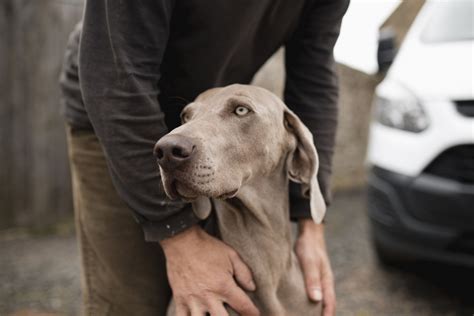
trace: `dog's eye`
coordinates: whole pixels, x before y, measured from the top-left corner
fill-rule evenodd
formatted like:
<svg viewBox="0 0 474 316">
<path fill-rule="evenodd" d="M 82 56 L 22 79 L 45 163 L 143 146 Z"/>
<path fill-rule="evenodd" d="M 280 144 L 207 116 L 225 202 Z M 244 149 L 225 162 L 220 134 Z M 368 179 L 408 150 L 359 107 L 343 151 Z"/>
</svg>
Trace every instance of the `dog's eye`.
<svg viewBox="0 0 474 316">
<path fill-rule="evenodd" d="M 182 124 L 186 123 L 188 120 L 189 122 L 190 116 L 188 113 L 182 113 L 181 116 L 181 120 Z"/>
<path fill-rule="evenodd" d="M 243 116 L 249 113 L 250 111 L 247 107 L 241 106 L 239 106 L 235 108 L 234 113 L 239 116 Z"/>
</svg>

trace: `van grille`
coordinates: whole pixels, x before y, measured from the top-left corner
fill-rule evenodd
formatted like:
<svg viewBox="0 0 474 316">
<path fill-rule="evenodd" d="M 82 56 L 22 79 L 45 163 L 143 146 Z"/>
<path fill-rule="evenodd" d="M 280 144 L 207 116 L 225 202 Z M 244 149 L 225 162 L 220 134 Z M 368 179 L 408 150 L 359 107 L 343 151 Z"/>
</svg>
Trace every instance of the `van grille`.
<svg viewBox="0 0 474 316">
<path fill-rule="evenodd" d="M 474 184 L 474 145 L 460 145 L 448 149 L 435 158 L 425 170 L 426 173 L 458 181 L 459 182 L 469 184 Z"/>
<path fill-rule="evenodd" d="M 474 100 L 464 100 L 460 101 L 455 101 L 455 104 L 458 111 L 461 114 L 468 117 L 474 117 Z"/>
</svg>

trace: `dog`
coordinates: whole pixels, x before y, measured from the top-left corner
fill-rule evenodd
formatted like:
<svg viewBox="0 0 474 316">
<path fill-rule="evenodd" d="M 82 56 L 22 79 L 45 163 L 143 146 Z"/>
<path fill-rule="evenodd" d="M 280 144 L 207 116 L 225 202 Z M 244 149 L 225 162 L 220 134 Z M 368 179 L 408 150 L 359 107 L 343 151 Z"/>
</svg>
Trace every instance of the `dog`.
<svg viewBox="0 0 474 316">
<path fill-rule="evenodd" d="M 306 294 L 302 272 L 293 250 L 291 239 L 291 225 L 289 219 L 289 179 L 301 184 L 302 194 L 310 199 L 311 216 L 315 222 L 320 223 L 324 217 L 326 206 L 317 181 L 318 157 L 311 133 L 296 115 L 275 95 L 265 89 L 253 86 L 236 84 L 209 90 L 199 95 L 194 102 L 187 105 L 181 113 L 182 125 L 160 139 L 155 147 L 165 193 L 172 199 L 182 198 L 192 202 L 194 212 L 201 219 L 207 218 L 212 210 L 216 213 L 219 231 L 222 240 L 236 250 L 252 271 L 256 285 L 256 291 L 247 293 L 263 315 L 317 315 L 321 305 L 309 301 Z"/>
</svg>

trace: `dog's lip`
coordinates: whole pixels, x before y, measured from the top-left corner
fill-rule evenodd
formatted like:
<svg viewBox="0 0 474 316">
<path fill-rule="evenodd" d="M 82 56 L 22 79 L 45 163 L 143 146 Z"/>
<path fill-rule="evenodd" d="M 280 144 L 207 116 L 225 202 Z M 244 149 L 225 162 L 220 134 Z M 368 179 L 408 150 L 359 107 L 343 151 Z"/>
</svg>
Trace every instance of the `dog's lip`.
<svg viewBox="0 0 474 316">
<path fill-rule="evenodd" d="M 175 200 L 180 198 L 188 201 L 192 201 L 196 199 L 200 195 L 199 192 L 201 190 L 195 188 L 191 185 L 184 181 L 177 178 L 177 175 L 168 175 L 168 181 L 164 181 L 170 199 Z M 239 188 L 238 188 L 228 191 L 217 196 L 211 196 L 206 194 L 202 195 L 211 198 L 213 197 L 219 199 L 227 199 L 235 197 L 239 193 Z M 196 193 L 192 195 L 187 195 L 183 194 L 183 190 L 179 191 L 178 187 L 184 187 L 186 191 L 190 191 Z M 166 170 L 162 170 L 162 172 L 166 172 Z"/>
<path fill-rule="evenodd" d="M 177 196 L 183 199 L 188 201 L 192 201 L 196 199 L 198 196 L 197 194 L 190 196 L 184 194 L 179 190 L 178 185 L 178 183 L 180 187 L 184 187 L 188 190 L 193 192 L 194 190 L 185 183 L 181 181 L 174 179 L 172 183 L 172 185 L 173 189 Z"/>
<path fill-rule="evenodd" d="M 176 180 L 174 179 L 170 182 L 168 190 L 170 199 L 175 200 L 179 198 L 180 196 L 177 190 L 176 184 Z"/>
<path fill-rule="evenodd" d="M 184 187 L 188 190 L 192 192 L 196 191 L 181 181 L 176 181 L 178 180 L 174 179 L 171 184 L 171 188 L 173 195 L 177 198 L 181 198 L 188 201 L 192 201 L 196 199 L 199 195 L 198 193 L 194 194 L 196 195 L 188 196 L 184 194 L 178 189 L 178 185 Z M 221 194 L 215 198 L 220 199 L 227 199 L 235 197 L 238 193 L 239 189 L 237 188 L 222 194 Z M 212 195 L 207 197 L 212 198 Z"/>
<path fill-rule="evenodd" d="M 238 188 L 236 189 L 235 189 L 220 195 L 216 198 L 220 199 L 227 199 L 232 198 L 236 196 L 239 190 Z"/>
<path fill-rule="evenodd" d="M 178 192 L 177 185 L 179 182 L 182 186 L 183 185 L 183 181 L 179 181 L 176 176 L 175 174 L 172 174 L 168 172 L 168 170 L 163 169 L 160 165 L 160 170 L 163 176 L 163 172 L 166 176 L 167 180 L 163 180 L 163 183 L 166 189 L 167 194 L 170 199 L 172 200 L 176 200 L 182 198 L 186 199 L 188 198 L 184 196 Z"/>
</svg>

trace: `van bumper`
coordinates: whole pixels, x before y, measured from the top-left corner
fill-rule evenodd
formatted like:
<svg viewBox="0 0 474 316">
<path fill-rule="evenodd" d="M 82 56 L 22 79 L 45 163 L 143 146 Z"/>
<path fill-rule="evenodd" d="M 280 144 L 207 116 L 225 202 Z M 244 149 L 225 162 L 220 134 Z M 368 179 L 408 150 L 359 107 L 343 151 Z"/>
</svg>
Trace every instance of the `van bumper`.
<svg viewBox="0 0 474 316">
<path fill-rule="evenodd" d="M 368 208 L 374 241 L 378 247 L 395 254 L 399 257 L 409 259 L 424 259 L 474 267 L 474 185 L 468 185 L 432 175 L 425 174 L 415 177 L 405 176 L 373 165 L 369 172 Z"/>
</svg>

